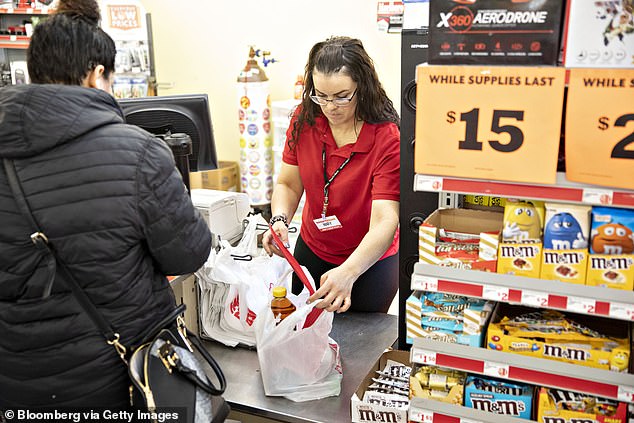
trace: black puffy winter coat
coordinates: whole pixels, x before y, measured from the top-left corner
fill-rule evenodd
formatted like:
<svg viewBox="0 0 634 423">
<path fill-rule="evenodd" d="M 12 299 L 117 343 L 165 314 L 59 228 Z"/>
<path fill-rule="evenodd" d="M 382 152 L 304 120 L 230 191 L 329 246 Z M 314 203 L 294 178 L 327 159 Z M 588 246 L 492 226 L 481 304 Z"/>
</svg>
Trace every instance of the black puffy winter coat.
<svg viewBox="0 0 634 423">
<path fill-rule="evenodd" d="M 23 85 L 0 89 L 0 158 L 14 159 L 20 181 L 36 220 L 90 298 L 126 344 L 175 307 L 174 297 L 165 275 L 190 273 L 198 269 L 209 256 L 211 237 L 207 225 L 192 205 L 168 147 L 159 139 L 136 127 L 125 124 L 120 110 L 113 96 L 96 89 L 58 85 Z M 58 272 L 50 297 L 42 300 L 31 288 L 45 285 L 48 276 L 45 261 L 30 240 L 31 228 L 16 206 L 3 169 L 0 165 L 0 409 L 18 406 L 54 406 L 123 407 L 129 398 L 126 367 L 78 304 Z"/>
</svg>

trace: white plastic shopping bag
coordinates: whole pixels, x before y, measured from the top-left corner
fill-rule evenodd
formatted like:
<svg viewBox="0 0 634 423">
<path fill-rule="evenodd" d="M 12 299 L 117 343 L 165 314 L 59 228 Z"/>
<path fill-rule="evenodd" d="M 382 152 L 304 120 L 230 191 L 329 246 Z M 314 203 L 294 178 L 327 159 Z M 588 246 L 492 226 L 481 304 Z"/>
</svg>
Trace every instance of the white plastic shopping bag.
<svg viewBox="0 0 634 423">
<path fill-rule="evenodd" d="M 329 335 L 332 328 L 333 312 L 323 312 L 311 326 L 304 328 L 304 322 L 317 303 L 309 305 L 304 303 L 277 325 L 273 314 L 270 308 L 261 312 L 256 321 L 256 346 L 265 393 L 270 396 L 283 396 L 294 401 L 305 401 L 340 395 L 343 374 L 338 344 Z"/>
<path fill-rule="evenodd" d="M 241 240 L 234 248 L 226 241 L 221 242 L 219 249 L 212 251 L 207 262 L 196 274 L 201 292 L 200 314 L 203 334 L 228 346 L 244 345 L 255 346 L 255 331 L 253 326 L 258 313 L 269 306 L 270 292 L 274 286 L 284 286 L 290 291 L 292 269 L 286 260 L 277 256 L 270 257 L 261 249 L 256 249 L 257 228 L 262 226 L 263 219 L 258 215 L 248 217 L 248 222 Z"/>
<path fill-rule="evenodd" d="M 271 231 L 274 239 L 284 256 L 304 285 L 300 300 L 289 297 L 298 308 L 277 325 L 270 307 L 262 311 L 256 322 L 256 345 L 265 394 L 271 396 L 283 396 L 294 401 L 305 401 L 340 395 L 343 375 L 339 346 L 329 335 L 332 328 L 334 313 L 315 308 L 318 302 L 308 305 L 304 299 L 315 292 L 315 284 L 309 272 L 301 266 L 285 247 L 275 233 Z"/>
</svg>

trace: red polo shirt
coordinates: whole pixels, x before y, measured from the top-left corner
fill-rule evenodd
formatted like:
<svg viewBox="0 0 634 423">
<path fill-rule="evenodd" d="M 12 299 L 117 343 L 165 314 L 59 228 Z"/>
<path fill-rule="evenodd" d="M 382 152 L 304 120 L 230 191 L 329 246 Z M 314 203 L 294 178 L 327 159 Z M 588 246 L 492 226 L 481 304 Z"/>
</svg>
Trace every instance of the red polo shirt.
<svg viewBox="0 0 634 423">
<path fill-rule="evenodd" d="M 400 135 L 398 127 L 394 123 L 363 124 L 356 143 L 338 148 L 325 116 L 318 116 L 314 126 L 304 125 L 300 138 L 294 149 L 290 150 L 287 143 L 284 149 L 282 161 L 290 165 L 298 166 L 306 196 L 302 217 L 301 234 L 302 238 L 314 253 L 323 260 L 338 265 L 344 262 L 356 248 L 369 229 L 372 200 L 387 200 L 400 201 Z M 324 180 L 322 154 L 324 146 L 326 150 L 326 164 L 328 179 L 354 151 L 354 156 L 336 177 L 329 187 L 329 202 L 327 216 L 336 216 L 341 224 L 341 228 L 323 232 L 318 229 L 313 220 L 321 217 L 324 198 Z M 392 244 L 381 258 L 395 254 L 398 250 L 398 230 Z M 288 139 L 293 126 L 292 121 L 287 134 Z"/>
</svg>

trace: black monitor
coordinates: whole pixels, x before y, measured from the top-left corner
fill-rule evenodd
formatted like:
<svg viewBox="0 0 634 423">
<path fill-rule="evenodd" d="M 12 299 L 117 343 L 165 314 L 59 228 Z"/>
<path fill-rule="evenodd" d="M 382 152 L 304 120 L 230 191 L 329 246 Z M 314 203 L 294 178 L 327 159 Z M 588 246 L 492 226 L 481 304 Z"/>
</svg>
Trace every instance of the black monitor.
<svg viewBox="0 0 634 423">
<path fill-rule="evenodd" d="M 209 107 L 208 96 L 204 94 L 161 96 L 123 99 L 117 100 L 123 111 L 127 123 L 138 126 L 159 137 L 176 133 L 184 133 L 190 135 L 192 142 L 192 153 L 189 159 L 189 171 L 213 170 L 218 168 L 218 164 Z"/>
</svg>

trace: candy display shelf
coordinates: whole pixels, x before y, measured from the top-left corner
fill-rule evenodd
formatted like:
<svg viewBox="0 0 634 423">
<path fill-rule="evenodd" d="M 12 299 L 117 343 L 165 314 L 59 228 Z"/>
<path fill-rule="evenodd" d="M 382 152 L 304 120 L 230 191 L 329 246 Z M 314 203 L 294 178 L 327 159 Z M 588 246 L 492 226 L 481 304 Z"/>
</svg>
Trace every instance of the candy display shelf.
<svg viewBox="0 0 634 423">
<path fill-rule="evenodd" d="M 412 363 L 440 366 L 468 372 L 512 380 L 541 386 L 580 392 L 626 402 L 634 403 L 634 375 L 572 364 L 559 361 L 530 357 L 522 355 L 425 339 L 416 338 L 410 351 L 410 359 Z"/>
</svg>

